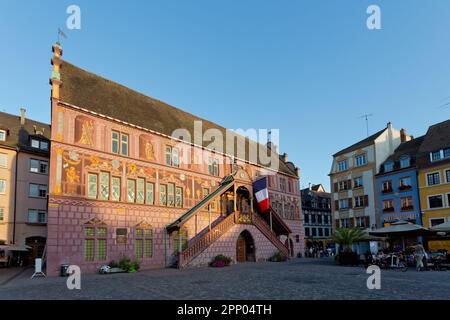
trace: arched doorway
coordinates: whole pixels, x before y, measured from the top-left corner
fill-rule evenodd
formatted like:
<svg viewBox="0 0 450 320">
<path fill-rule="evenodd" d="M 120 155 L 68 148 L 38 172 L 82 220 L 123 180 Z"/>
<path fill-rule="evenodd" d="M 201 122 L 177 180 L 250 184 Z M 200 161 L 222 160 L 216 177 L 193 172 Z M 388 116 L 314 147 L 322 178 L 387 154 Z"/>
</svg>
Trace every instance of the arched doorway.
<svg viewBox="0 0 450 320">
<path fill-rule="evenodd" d="M 254 262 L 256 261 L 255 256 L 255 247 L 253 238 L 250 233 L 249 231 L 245 230 L 243 231 L 242 231 L 237 240 L 236 248 L 237 252 L 236 257 L 237 262 Z"/>
<path fill-rule="evenodd" d="M 285 246 L 289 248 L 289 253 L 292 258 L 294 255 L 294 247 L 293 240 L 289 238 L 287 238 L 285 242 Z"/>
<path fill-rule="evenodd" d="M 42 258 L 46 242 L 46 237 L 36 236 L 34 237 L 29 237 L 25 239 L 25 244 L 31 247 L 31 248 L 28 253 L 28 259 L 29 257 L 28 263 L 33 264 L 36 258 Z"/>
</svg>

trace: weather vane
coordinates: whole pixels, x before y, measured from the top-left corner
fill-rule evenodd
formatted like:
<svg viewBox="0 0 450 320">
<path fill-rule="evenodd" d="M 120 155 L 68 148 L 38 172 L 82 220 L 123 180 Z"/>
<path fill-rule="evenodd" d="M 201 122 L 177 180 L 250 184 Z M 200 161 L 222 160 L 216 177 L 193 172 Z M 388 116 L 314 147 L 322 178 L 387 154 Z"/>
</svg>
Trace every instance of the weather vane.
<svg viewBox="0 0 450 320">
<path fill-rule="evenodd" d="M 58 29 L 58 43 L 60 43 L 61 36 L 62 37 L 66 39 L 68 38 L 66 34 L 59 28 Z"/>
</svg>

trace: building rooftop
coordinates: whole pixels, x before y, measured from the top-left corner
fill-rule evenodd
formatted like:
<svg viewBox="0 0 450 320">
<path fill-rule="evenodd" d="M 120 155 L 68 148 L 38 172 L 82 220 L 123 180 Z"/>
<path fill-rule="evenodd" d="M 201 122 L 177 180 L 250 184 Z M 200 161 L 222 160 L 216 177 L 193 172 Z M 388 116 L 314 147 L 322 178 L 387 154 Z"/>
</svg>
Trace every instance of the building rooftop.
<svg viewBox="0 0 450 320">
<path fill-rule="evenodd" d="M 423 142 L 419 149 L 419 153 L 426 153 L 450 147 L 450 120 L 446 120 L 446 121 L 432 125 L 428 129 Z"/>
<path fill-rule="evenodd" d="M 388 157 L 381 165 L 379 173 L 384 174 L 384 164 L 394 161 L 394 171 L 400 169 L 399 162 L 402 157 L 408 155 L 410 156 L 410 167 L 416 165 L 416 160 L 418 151 L 422 144 L 424 140 L 425 136 L 423 136 L 401 143 L 395 150 L 393 154 Z"/>
<path fill-rule="evenodd" d="M 346 148 L 339 151 L 332 156 L 334 157 L 347 153 L 357 150 L 370 145 L 374 143 L 374 141 L 388 128 L 385 128 L 368 137 Z"/>
<path fill-rule="evenodd" d="M 194 121 L 202 121 L 203 132 L 208 129 L 218 129 L 224 136 L 224 147 L 227 129 L 213 122 L 203 119 L 156 99 L 142 94 L 129 88 L 82 69 L 66 61 L 62 61 L 61 72 L 61 78 L 62 84 L 60 94 L 60 100 L 65 103 L 89 110 L 100 114 L 169 136 L 173 136 L 174 130 L 183 128 L 188 130 L 194 139 Z M 296 172 L 290 168 L 287 164 L 279 160 L 279 171 L 288 175 L 297 176 Z M 245 147 L 247 151 L 250 145 L 256 145 L 254 141 L 245 138 Z M 206 147 L 211 141 L 203 141 L 203 146 Z M 235 147 L 234 156 L 239 154 Z M 245 152 L 247 161 L 249 152 Z"/>
<path fill-rule="evenodd" d="M 23 126 L 21 124 L 21 116 L 13 115 L 8 113 L 0 112 L 0 130 L 5 130 L 7 134 L 6 135 L 6 141 L 0 141 L 0 146 L 14 149 L 18 146 L 24 149 L 29 148 L 28 141 L 30 136 L 38 136 L 45 139 L 50 140 L 51 130 L 51 125 L 25 118 L 25 122 Z"/>
</svg>

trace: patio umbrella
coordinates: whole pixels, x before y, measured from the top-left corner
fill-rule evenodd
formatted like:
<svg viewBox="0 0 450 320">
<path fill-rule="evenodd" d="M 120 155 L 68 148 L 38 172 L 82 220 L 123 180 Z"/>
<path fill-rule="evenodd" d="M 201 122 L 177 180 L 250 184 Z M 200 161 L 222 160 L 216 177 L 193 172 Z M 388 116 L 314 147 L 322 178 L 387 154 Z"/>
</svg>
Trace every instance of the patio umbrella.
<svg viewBox="0 0 450 320">
<path fill-rule="evenodd" d="M 390 226 L 377 229 L 368 232 L 370 235 L 379 236 L 396 236 L 394 235 L 401 236 L 421 236 L 430 234 L 433 232 L 428 229 L 416 224 L 411 223 L 406 221 L 401 220 L 391 224 Z"/>
<path fill-rule="evenodd" d="M 27 245 L 0 245 L 0 250 L 9 251 L 27 251 L 32 248 L 31 247 Z"/>
<path fill-rule="evenodd" d="M 437 232 L 450 232 L 450 221 L 443 223 L 430 228 L 430 230 Z"/>
<path fill-rule="evenodd" d="M 434 233 L 428 229 L 421 226 L 404 220 L 400 220 L 391 224 L 390 226 L 377 229 L 369 232 L 370 235 L 381 236 L 387 236 L 391 238 L 399 237 L 402 240 L 403 248 L 406 249 L 405 240 L 406 237 L 415 237 L 427 235 Z"/>
</svg>

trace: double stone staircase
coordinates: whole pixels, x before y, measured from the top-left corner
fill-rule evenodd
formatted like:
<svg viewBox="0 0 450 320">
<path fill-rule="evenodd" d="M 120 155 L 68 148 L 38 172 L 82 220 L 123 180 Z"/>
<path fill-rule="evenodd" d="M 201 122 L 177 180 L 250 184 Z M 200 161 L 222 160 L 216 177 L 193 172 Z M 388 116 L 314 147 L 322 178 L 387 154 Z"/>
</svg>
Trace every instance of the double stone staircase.
<svg viewBox="0 0 450 320">
<path fill-rule="evenodd" d="M 196 236 L 189 241 L 186 248 L 179 254 L 178 261 L 178 268 L 184 268 L 205 250 L 233 227 L 237 224 L 250 224 L 255 226 L 273 245 L 287 256 L 289 251 L 287 247 L 279 239 L 276 234 L 272 231 L 270 227 L 257 213 L 247 214 L 243 214 L 239 212 L 233 212 L 224 218 L 220 217 L 211 225 L 211 229 L 207 227 Z"/>
</svg>

